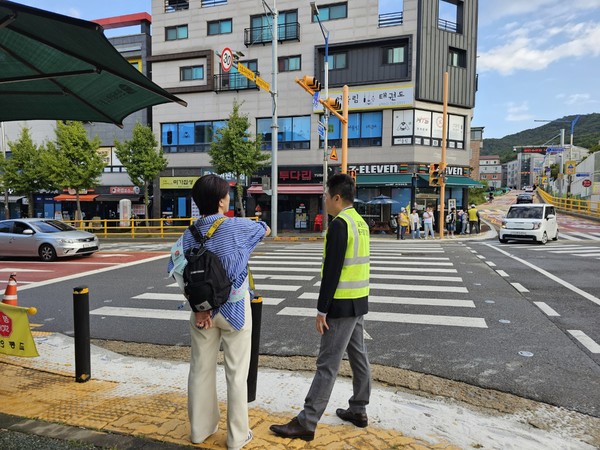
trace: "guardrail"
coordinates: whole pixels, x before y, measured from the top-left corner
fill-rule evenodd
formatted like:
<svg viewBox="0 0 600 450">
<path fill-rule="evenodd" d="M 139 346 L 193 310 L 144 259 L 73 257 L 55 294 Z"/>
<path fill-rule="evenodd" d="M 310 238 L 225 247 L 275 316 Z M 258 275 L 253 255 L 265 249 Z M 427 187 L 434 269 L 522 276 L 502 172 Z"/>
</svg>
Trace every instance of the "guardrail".
<svg viewBox="0 0 600 450">
<path fill-rule="evenodd" d="M 181 218 L 143 219 L 133 218 L 129 220 L 113 219 L 71 220 L 63 221 L 76 228 L 91 232 L 100 237 L 108 237 L 115 238 L 119 237 L 130 238 L 163 238 L 168 237 L 177 238 L 184 232 L 186 228 L 196 220 L 196 218 Z M 248 219 L 257 221 L 259 217 L 245 217 Z"/>
<path fill-rule="evenodd" d="M 549 203 L 562 210 L 595 218 L 600 219 L 600 201 L 594 201 L 578 199 L 574 198 L 558 197 L 553 196 L 542 189 L 538 187 L 537 192 L 545 203 Z"/>
</svg>

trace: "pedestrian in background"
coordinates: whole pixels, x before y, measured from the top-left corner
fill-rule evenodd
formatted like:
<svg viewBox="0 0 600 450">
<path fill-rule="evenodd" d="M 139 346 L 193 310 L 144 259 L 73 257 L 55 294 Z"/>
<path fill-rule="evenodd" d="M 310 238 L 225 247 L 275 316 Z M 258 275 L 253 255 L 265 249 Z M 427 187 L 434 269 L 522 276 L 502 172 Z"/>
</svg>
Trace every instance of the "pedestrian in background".
<svg viewBox="0 0 600 450">
<path fill-rule="evenodd" d="M 434 221 L 434 217 L 432 207 L 429 205 L 423 213 L 423 220 L 425 240 L 427 240 L 429 235 L 431 234 L 431 238 L 435 240 L 434 228 L 433 230 Z"/>
<path fill-rule="evenodd" d="M 468 222 L 468 216 L 466 212 L 464 207 L 459 210 L 458 214 L 458 218 L 457 231 L 459 230 L 459 234 L 461 235 L 465 235 L 466 233 Z"/>
<path fill-rule="evenodd" d="M 264 222 L 248 220 L 243 218 L 228 218 L 221 223 L 204 246 L 219 257 L 232 283 L 232 288 L 227 302 L 218 308 L 201 312 L 192 312 L 190 317 L 191 357 L 188 381 L 188 412 L 192 444 L 200 444 L 218 430 L 220 417 L 216 383 L 217 355 L 223 342 L 225 370 L 227 385 L 227 449 L 239 449 L 252 440 L 253 436 L 248 424 L 247 381 L 250 359 L 252 323 L 247 265 L 251 254 L 262 239 L 270 234 L 270 229 Z M 201 215 L 194 225 L 204 237 L 215 221 L 224 218 L 230 204 L 229 183 L 220 177 L 210 174 L 197 179 L 192 189 L 192 197 Z M 188 228 L 174 245 L 168 267 L 169 274 L 173 276 L 183 290 L 183 271 L 187 262 L 183 252 L 199 245 Z"/>
<path fill-rule="evenodd" d="M 446 226 L 450 237 L 454 238 L 455 236 L 456 225 L 457 221 L 457 217 L 456 208 L 451 208 L 451 211 L 447 214 L 446 219 Z"/>
<path fill-rule="evenodd" d="M 413 209 L 410 215 L 409 215 L 411 227 L 411 235 L 412 239 L 421 238 L 421 234 L 420 227 L 421 227 L 420 218 L 417 209 Z"/>
<path fill-rule="evenodd" d="M 398 228 L 397 239 L 405 240 L 405 235 L 410 225 L 410 221 L 407 211 L 406 213 L 406 208 L 402 207 L 400 212 L 398 215 Z"/>
<path fill-rule="evenodd" d="M 301 412 L 287 424 L 270 426 L 270 430 L 279 436 L 292 439 L 299 438 L 308 441 L 313 440 L 318 422 L 327 407 L 343 356 L 347 352 L 353 376 L 353 394 L 349 401 L 349 408 L 335 410 L 338 417 L 359 427 L 366 427 L 368 423 L 366 408 L 370 398 L 371 384 L 371 373 L 364 340 L 364 316 L 368 311 L 369 279 L 369 228 L 353 207 L 355 184 L 347 174 L 337 174 L 328 179 L 325 199 L 328 213 L 335 217 L 331 222 L 325 238 L 322 277 L 317 307 L 316 328 L 321 337 L 316 372 Z"/>
<path fill-rule="evenodd" d="M 468 218 L 469 222 L 470 234 L 478 234 L 479 232 L 479 212 L 477 209 L 475 204 L 471 204 L 471 207 L 467 210 Z"/>
</svg>

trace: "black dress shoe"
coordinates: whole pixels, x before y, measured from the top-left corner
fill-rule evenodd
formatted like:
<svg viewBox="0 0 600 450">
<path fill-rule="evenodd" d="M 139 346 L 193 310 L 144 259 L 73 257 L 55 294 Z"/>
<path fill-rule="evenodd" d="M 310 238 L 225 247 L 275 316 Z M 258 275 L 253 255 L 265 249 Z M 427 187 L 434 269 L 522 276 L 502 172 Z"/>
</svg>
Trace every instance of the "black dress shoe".
<svg viewBox="0 0 600 450">
<path fill-rule="evenodd" d="M 312 441 L 314 438 L 314 432 L 308 430 L 301 425 L 295 416 L 289 423 L 282 425 L 271 425 L 270 430 L 280 437 L 289 438 L 298 438 L 307 441 Z"/>
<path fill-rule="evenodd" d="M 368 427 L 368 418 L 366 413 L 354 413 L 349 410 L 351 409 L 336 409 L 336 415 L 342 420 L 350 422 L 356 426 L 362 428 Z"/>
</svg>

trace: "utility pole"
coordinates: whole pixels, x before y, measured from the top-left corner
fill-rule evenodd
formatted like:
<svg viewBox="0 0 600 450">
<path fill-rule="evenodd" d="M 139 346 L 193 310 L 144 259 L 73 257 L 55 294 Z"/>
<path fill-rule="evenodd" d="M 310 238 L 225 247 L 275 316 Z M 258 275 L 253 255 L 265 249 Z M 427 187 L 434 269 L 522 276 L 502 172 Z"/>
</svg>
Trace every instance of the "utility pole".
<svg viewBox="0 0 600 450">
<path fill-rule="evenodd" d="M 439 215 L 440 233 L 440 239 L 444 239 L 445 211 L 445 178 L 446 166 L 447 124 L 448 86 L 448 72 L 446 71 L 443 77 L 443 111 L 442 134 L 441 160 L 440 165 L 441 182 L 440 185 L 440 211 Z"/>
<path fill-rule="evenodd" d="M 4 181 L 3 185 L 4 193 L 4 219 L 10 219 L 9 196 L 8 187 Z M 6 160 L 6 141 L 5 124 L 2 122 L 0 122 L 1 133 L 2 143 L 2 149 L 3 159 Z"/>
</svg>

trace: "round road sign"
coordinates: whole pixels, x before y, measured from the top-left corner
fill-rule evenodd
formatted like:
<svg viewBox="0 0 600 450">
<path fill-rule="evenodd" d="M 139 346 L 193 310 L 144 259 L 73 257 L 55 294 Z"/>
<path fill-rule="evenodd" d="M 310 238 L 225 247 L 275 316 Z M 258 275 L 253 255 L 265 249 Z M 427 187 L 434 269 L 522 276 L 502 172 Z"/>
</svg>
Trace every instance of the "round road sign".
<svg viewBox="0 0 600 450">
<path fill-rule="evenodd" d="M 587 188 L 591 186 L 592 184 L 591 180 L 587 179 L 584 179 L 582 182 L 582 186 Z"/>
<path fill-rule="evenodd" d="M 227 47 L 223 49 L 221 56 L 221 64 L 223 71 L 227 72 L 231 69 L 233 62 L 233 55 L 231 49 Z"/>
</svg>

